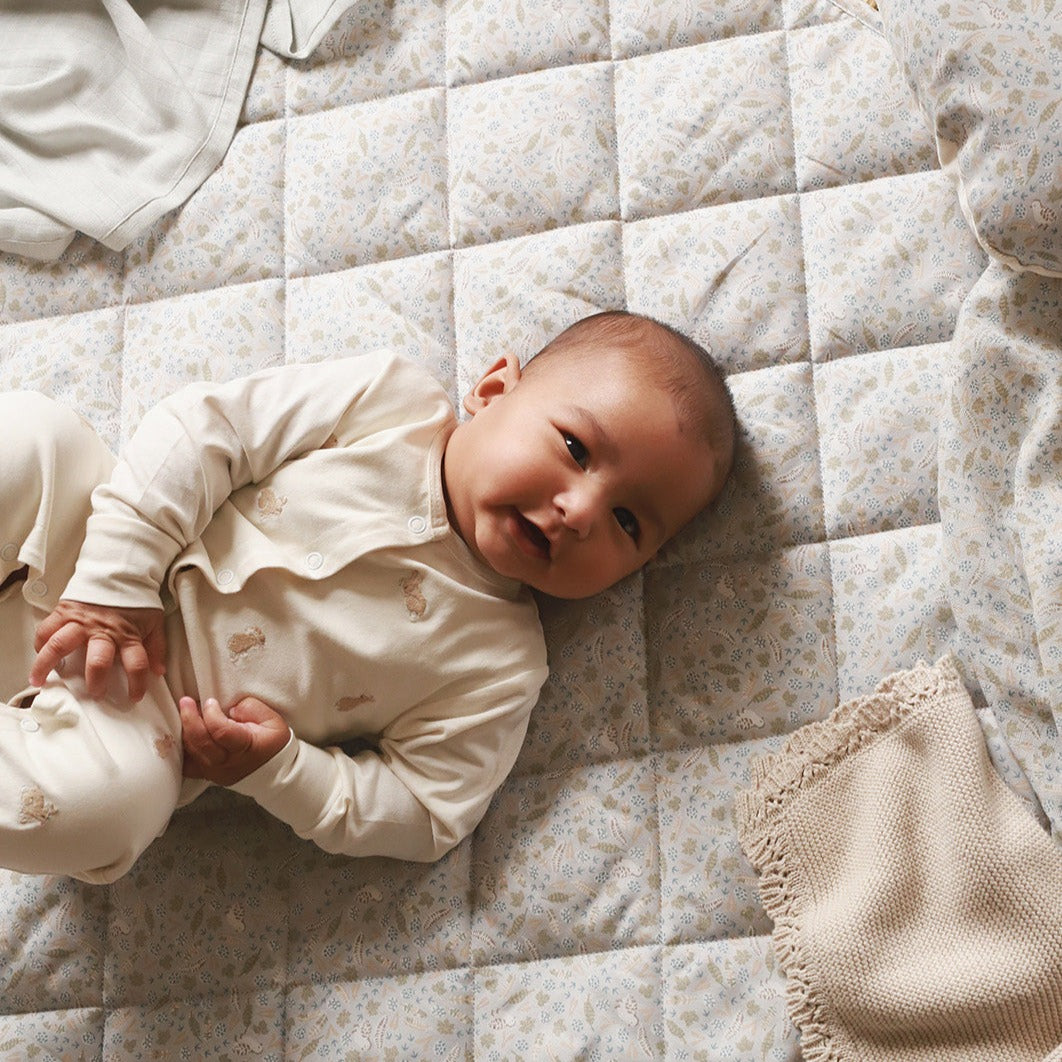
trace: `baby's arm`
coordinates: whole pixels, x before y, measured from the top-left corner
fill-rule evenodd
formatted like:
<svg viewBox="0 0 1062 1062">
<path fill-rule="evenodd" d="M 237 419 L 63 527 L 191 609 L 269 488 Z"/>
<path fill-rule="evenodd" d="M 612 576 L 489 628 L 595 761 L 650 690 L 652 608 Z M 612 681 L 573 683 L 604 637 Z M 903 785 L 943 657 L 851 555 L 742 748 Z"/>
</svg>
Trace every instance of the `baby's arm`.
<svg viewBox="0 0 1062 1062">
<path fill-rule="evenodd" d="M 380 855 L 420 861 L 437 860 L 469 834 L 483 816 L 494 792 L 513 766 L 546 668 L 501 677 L 486 687 L 457 689 L 415 707 L 386 728 L 375 747 L 349 755 L 337 747 L 320 748 L 295 736 L 262 767 L 231 786 L 326 851 L 354 856 Z"/>
<path fill-rule="evenodd" d="M 259 699 L 247 696 L 223 712 L 217 699 L 207 698 L 200 707 L 192 697 L 182 697 L 179 702 L 184 752 L 183 772 L 185 777 L 205 779 L 221 786 L 231 786 L 264 765 L 286 746 L 291 736 L 289 727 L 281 715 Z"/>
<path fill-rule="evenodd" d="M 87 645 L 85 679 L 93 696 L 101 693 L 116 657 L 127 673 L 131 699 L 142 697 L 149 671 L 162 675 L 165 655 L 160 590 L 173 559 L 202 533 L 218 507 L 240 486 L 264 477 L 284 462 L 323 445 L 338 423 L 380 374 L 381 359 L 368 357 L 305 366 L 284 366 L 223 384 L 192 384 L 150 409 L 130 441 L 109 482 L 97 488 L 76 570 L 57 609 L 42 623 L 35 643 L 38 654 L 29 679 L 37 687 L 66 654 Z"/>
</svg>

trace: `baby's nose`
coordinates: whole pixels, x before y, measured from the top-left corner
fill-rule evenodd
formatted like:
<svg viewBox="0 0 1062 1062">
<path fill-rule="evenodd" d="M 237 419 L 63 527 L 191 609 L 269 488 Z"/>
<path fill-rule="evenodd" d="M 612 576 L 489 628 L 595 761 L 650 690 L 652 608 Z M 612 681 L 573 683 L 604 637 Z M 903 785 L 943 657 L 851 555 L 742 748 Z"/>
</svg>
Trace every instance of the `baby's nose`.
<svg viewBox="0 0 1062 1062">
<path fill-rule="evenodd" d="M 600 503 L 598 493 L 590 483 L 582 483 L 577 487 L 572 488 L 557 496 L 555 503 L 562 516 L 564 525 L 581 539 L 587 538 L 595 524 Z"/>
</svg>

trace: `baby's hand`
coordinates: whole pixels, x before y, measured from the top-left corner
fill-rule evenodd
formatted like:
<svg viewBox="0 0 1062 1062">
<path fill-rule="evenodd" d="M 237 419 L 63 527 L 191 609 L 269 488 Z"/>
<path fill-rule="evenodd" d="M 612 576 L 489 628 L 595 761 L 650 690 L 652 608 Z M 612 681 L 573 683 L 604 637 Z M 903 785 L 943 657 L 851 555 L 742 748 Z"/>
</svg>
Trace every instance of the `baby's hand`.
<svg viewBox="0 0 1062 1062">
<path fill-rule="evenodd" d="M 222 786 L 232 785 L 263 765 L 284 748 L 291 732 L 282 716 L 260 700 L 247 696 L 224 712 L 216 699 L 207 698 L 201 708 L 192 697 L 182 697 L 179 702 L 184 752 L 183 775 L 189 778 L 202 778 Z"/>
<path fill-rule="evenodd" d="M 37 655 L 29 675 L 31 686 L 42 687 L 47 676 L 64 658 L 82 647 L 86 646 L 85 679 L 89 695 L 95 698 L 102 697 L 106 691 L 109 675 L 117 653 L 127 676 L 129 696 L 132 701 L 138 701 L 145 695 L 149 673 L 164 675 L 166 650 L 163 610 L 151 608 L 117 608 L 84 603 L 71 600 L 61 600 L 53 611 L 37 628 L 34 645 Z"/>
</svg>

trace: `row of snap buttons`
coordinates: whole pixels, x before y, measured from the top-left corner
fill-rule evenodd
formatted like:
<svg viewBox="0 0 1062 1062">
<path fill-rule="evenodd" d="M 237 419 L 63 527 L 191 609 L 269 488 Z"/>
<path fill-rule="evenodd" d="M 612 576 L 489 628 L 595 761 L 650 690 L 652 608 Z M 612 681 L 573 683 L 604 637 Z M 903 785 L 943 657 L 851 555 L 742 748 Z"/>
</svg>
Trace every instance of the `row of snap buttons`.
<svg viewBox="0 0 1062 1062">
<path fill-rule="evenodd" d="M 407 525 L 410 531 L 417 535 L 422 534 L 427 530 L 428 524 L 425 518 L 416 514 L 408 520 Z M 305 561 L 306 567 L 313 571 L 319 570 L 325 561 L 321 552 L 313 551 L 306 556 Z M 219 585 L 226 585 L 234 579 L 234 572 L 228 568 L 217 571 L 217 581 Z"/>
</svg>

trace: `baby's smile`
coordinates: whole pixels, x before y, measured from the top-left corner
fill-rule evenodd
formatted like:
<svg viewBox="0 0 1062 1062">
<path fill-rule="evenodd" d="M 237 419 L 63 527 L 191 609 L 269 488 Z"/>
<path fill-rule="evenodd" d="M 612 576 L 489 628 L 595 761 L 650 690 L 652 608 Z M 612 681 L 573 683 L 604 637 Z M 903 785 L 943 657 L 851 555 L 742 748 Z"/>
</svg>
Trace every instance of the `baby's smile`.
<svg viewBox="0 0 1062 1062">
<path fill-rule="evenodd" d="M 549 560 L 551 549 L 550 540 L 540 528 L 517 510 L 514 510 L 515 519 L 514 524 L 518 544 L 531 556 Z"/>
</svg>

